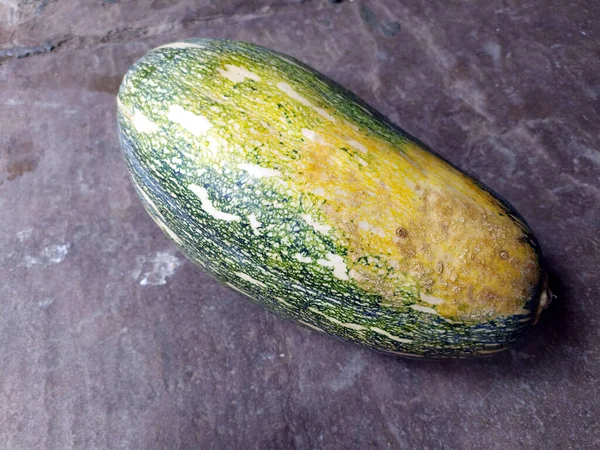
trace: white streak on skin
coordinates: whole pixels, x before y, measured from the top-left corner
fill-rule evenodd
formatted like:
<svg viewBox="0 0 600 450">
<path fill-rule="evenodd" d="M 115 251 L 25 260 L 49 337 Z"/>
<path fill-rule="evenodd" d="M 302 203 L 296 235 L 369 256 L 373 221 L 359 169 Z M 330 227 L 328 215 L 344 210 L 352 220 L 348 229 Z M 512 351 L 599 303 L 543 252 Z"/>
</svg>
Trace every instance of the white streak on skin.
<svg viewBox="0 0 600 450">
<path fill-rule="evenodd" d="M 421 292 L 420 296 L 421 300 L 427 303 L 434 305 L 438 305 L 443 303 L 444 301 L 443 299 L 433 296 L 428 295 Z"/>
<path fill-rule="evenodd" d="M 249 294 L 243 291 L 239 288 L 232 284 L 228 282 L 226 282 L 224 283 L 238 292 L 244 295 L 249 296 Z"/>
<path fill-rule="evenodd" d="M 283 299 L 279 297 L 275 297 L 276 299 L 277 300 L 283 304 L 291 308 L 294 308 L 294 306 L 288 302 Z"/>
<path fill-rule="evenodd" d="M 325 110 L 322 108 L 317 107 L 313 107 L 314 110 L 320 115 L 325 118 L 334 123 L 336 122 L 336 119 Z"/>
<path fill-rule="evenodd" d="M 296 100 L 305 106 L 311 107 L 313 106 L 310 102 L 295 91 L 293 89 L 288 83 L 283 82 L 279 82 L 276 86 L 282 91 L 290 97 L 295 100 Z"/>
<path fill-rule="evenodd" d="M 352 270 L 349 270 L 348 275 L 352 278 L 358 281 L 361 281 L 361 277 L 359 273 L 354 269 L 350 269 Z"/>
<path fill-rule="evenodd" d="M 245 163 L 240 163 L 237 167 L 247 172 L 251 175 L 257 178 L 278 177 L 282 175 L 280 171 L 274 169 L 266 168 L 257 165 Z"/>
<path fill-rule="evenodd" d="M 317 331 L 325 333 L 326 332 L 322 329 L 316 326 L 304 321 L 300 320 L 297 321 L 308 327 Z"/>
<path fill-rule="evenodd" d="M 248 217 L 249 222 L 254 234 L 254 235 L 258 236 L 260 233 L 259 229 L 262 225 L 258 220 L 255 215 L 255 214 L 251 213 Z"/>
<path fill-rule="evenodd" d="M 344 323 L 333 317 L 328 316 L 317 309 L 313 307 L 309 307 L 309 311 L 310 310 L 324 317 L 331 322 L 344 327 L 358 331 L 361 331 L 369 329 L 368 328 L 358 324 L 350 323 Z"/>
<path fill-rule="evenodd" d="M 303 214 L 301 217 L 306 223 L 318 232 L 325 235 L 331 230 L 331 226 L 322 224 L 317 223 L 319 222 L 314 221 L 310 215 Z"/>
<path fill-rule="evenodd" d="M 286 94 L 291 98 L 298 101 L 303 105 L 311 108 L 320 115 L 325 118 L 335 123 L 336 119 L 323 109 L 315 106 L 309 101 L 296 92 L 289 84 L 284 82 L 281 82 L 276 85 L 280 90 Z"/>
<path fill-rule="evenodd" d="M 520 307 L 512 314 L 517 315 L 530 315 L 531 313 L 531 311 L 525 308 Z"/>
<path fill-rule="evenodd" d="M 265 284 L 260 281 L 255 279 L 248 275 L 242 272 L 234 272 L 237 276 L 244 280 L 253 284 L 260 287 L 264 288 L 268 287 Z"/>
<path fill-rule="evenodd" d="M 116 100 L 118 109 L 127 119 L 131 121 L 132 119 L 132 114 L 128 107 L 123 104 L 119 98 L 118 96 Z M 127 75 L 124 80 L 125 83 L 127 80 Z"/>
<path fill-rule="evenodd" d="M 302 128 L 301 132 L 304 137 L 311 141 L 324 144 L 326 142 L 322 136 L 315 132 L 311 130 L 304 128 Z"/>
<path fill-rule="evenodd" d="M 117 98 L 117 105 L 119 110 L 127 120 L 131 122 L 138 132 L 143 133 L 152 133 L 158 131 L 159 127 L 154 123 L 147 118 L 141 111 L 137 110 L 133 112 L 126 106 Z"/>
<path fill-rule="evenodd" d="M 257 82 L 261 81 L 260 76 L 254 73 L 243 67 L 239 67 L 234 65 L 226 64 L 225 67 L 226 70 L 219 68 L 217 70 L 219 74 L 228 79 L 234 83 L 243 82 L 246 77 Z"/>
<path fill-rule="evenodd" d="M 369 153 L 368 152 L 368 150 L 366 146 L 359 142 L 354 140 L 347 140 L 348 144 L 355 149 L 356 149 L 360 151 L 365 154 Z"/>
<path fill-rule="evenodd" d="M 437 311 L 434 309 L 433 308 L 420 305 L 416 305 L 412 304 L 414 305 L 410 305 L 411 308 L 418 311 L 431 314 L 438 315 Z"/>
<path fill-rule="evenodd" d="M 182 245 L 182 241 L 181 240 L 168 226 L 164 221 L 155 219 L 155 220 L 161 229 L 175 242 L 180 245 Z"/>
<path fill-rule="evenodd" d="M 323 266 L 333 268 L 333 275 L 337 278 L 341 280 L 348 280 L 347 267 L 342 257 L 335 254 L 329 253 L 326 255 L 327 259 L 318 259 L 317 263 Z"/>
<path fill-rule="evenodd" d="M 486 350 L 480 350 L 475 353 L 479 354 L 492 354 L 501 352 L 507 350 L 504 348 L 500 348 L 502 349 Z"/>
<path fill-rule="evenodd" d="M 135 110 L 132 116 L 129 117 L 132 123 L 138 132 L 143 133 L 153 133 L 158 131 L 158 126 L 147 118 L 141 111 Z"/>
<path fill-rule="evenodd" d="M 243 295 L 244 295 L 253 299 L 256 300 L 256 298 L 252 295 L 249 293 L 244 291 L 239 288 L 228 282 L 224 283 L 229 286 L 235 290 Z"/>
<path fill-rule="evenodd" d="M 160 218 L 167 229 L 165 222 L 166 222 L 164 217 L 156 205 L 150 198 L 143 190 L 134 178 L 132 178 L 133 183 L 137 188 L 137 190 L 143 199 L 147 204 L 159 217 Z"/>
<path fill-rule="evenodd" d="M 360 157 L 356 155 L 355 157 L 361 165 L 366 166 L 368 166 L 368 164 L 365 160 Z"/>
<path fill-rule="evenodd" d="M 187 187 L 201 200 L 201 205 L 203 210 L 208 214 L 217 219 L 227 221 L 240 221 L 241 219 L 239 216 L 223 212 L 218 210 L 213 206 L 208 194 L 208 191 L 202 187 L 194 184 L 192 184 Z"/>
<path fill-rule="evenodd" d="M 417 185 L 409 178 L 405 177 L 405 182 L 407 187 L 413 190 L 417 190 Z"/>
<path fill-rule="evenodd" d="M 414 358 L 424 358 L 424 355 L 414 354 L 404 352 L 400 352 L 396 351 L 386 350 L 387 352 L 395 354 L 402 356 Z"/>
<path fill-rule="evenodd" d="M 166 222 L 165 217 L 161 213 L 155 203 L 146 194 L 142 189 L 135 179 L 133 179 L 133 183 L 137 188 L 137 190 L 148 205 L 155 212 L 158 217 L 155 218 L 153 217 L 154 220 L 163 231 L 171 237 L 176 243 L 180 245 L 182 244 L 181 240 L 169 227 Z"/>
<path fill-rule="evenodd" d="M 206 133 L 213 126 L 206 117 L 187 111 L 178 105 L 171 105 L 167 113 L 167 118 L 171 121 L 178 124 L 195 136 L 198 136 Z"/>
<path fill-rule="evenodd" d="M 377 327 L 370 327 L 371 330 L 377 333 L 385 336 L 392 340 L 402 343 L 404 343 L 408 344 L 413 342 L 413 340 L 409 339 L 401 338 L 391 334 L 386 331 L 381 329 Z"/>
<path fill-rule="evenodd" d="M 385 234 L 383 230 L 377 227 L 375 227 L 369 223 L 365 221 L 360 221 L 358 224 L 359 228 L 363 229 L 364 230 L 369 231 L 381 237 L 385 237 Z"/>
<path fill-rule="evenodd" d="M 174 48 L 178 49 L 191 48 L 204 48 L 204 45 L 196 44 L 188 42 L 175 42 L 169 44 L 163 45 L 156 48 L 153 50 L 158 50 L 164 48 Z"/>
<path fill-rule="evenodd" d="M 304 256 L 298 253 L 297 252 L 294 256 L 295 259 L 302 263 L 310 263 L 312 262 L 312 258 Z"/>
<path fill-rule="evenodd" d="M 213 155 L 217 155 L 220 149 L 222 149 L 224 146 L 220 143 L 218 139 L 217 139 L 212 136 L 208 135 L 207 137 L 206 135 L 206 140 L 208 143 L 207 150 Z"/>
</svg>

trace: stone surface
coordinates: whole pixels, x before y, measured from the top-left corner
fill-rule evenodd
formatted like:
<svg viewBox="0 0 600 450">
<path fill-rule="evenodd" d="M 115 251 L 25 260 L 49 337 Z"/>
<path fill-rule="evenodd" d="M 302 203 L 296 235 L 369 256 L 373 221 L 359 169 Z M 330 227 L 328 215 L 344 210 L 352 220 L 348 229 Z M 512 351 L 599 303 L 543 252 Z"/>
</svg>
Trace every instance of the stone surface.
<svg viewBox="0 0 600 450">
<path fill-rule="evenodd" d="M 600 7 L 592 1 L 553 2 L 546 0 L 469 2 L 451 1 L 345 1 L 311 0 L 82 2 L 10 0 L 0 3 L 0 290 L 0 447 L 8 449 L 108 448 L 113 449 L 232 448 L 265 449 L 464 448 L 591 449 L 600 447 L 600 315 L 598 311 L 600 234 Z M 388 357 L 338 341 L 275 316 L 220 285 L 184 259 L 146 215 L 131 186 L 116 138 L 115 95 L 126 68 L 153 46 L 194 35 L 248 40 L 291 54 L 342 83 L 410 132 L 505 196 L 524 215 L 538 236 L 553 276 L 553 287 L 559 297 L 523 347 L 484 361 L 433 363 Z"/>
</svg>

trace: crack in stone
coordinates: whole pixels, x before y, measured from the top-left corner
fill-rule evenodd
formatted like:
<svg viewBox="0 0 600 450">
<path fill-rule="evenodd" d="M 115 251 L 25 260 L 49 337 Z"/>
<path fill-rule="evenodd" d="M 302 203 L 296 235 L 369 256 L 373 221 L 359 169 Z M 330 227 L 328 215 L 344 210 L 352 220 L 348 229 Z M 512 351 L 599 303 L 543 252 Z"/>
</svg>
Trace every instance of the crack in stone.
<svg viewBox="0 0 600 450">
<path fill-rule="evenodd" d="M 20 59 L 33 56 L 52 52 L 52 51 L 58 46 L 48 41 L 43 44 L 35 46 L 30 46 L 12 47 L 0 49 L 0 63 L 12 59 Z"/>
<path fill-rule="evenodd" d="M 49 40 L 42 44 L 25 47 L 18 47 L 0 48 L 0 66 L 7 61 L 26 58 L 53 52 L 59 49 L 66 50 L 81 50 L 104 44 L 108 44 L 128 42 L 134 39 L 145 39 L 155 37 L 162 34 L 171 35 L 195 25 L 204 24 L 223 23 L 234 24 L 273 16 L 286 10 L 296 8 L 300 9 L 310 5 L 316 4 L 315 0 L 301 0 L 297 3 L 291 4 L 279 4 L 271 5 L 266 11 L 263 6 L 254 11 L 237 14 L 216 14 L 173 23 L 164 23 L 156 26 L 126 27 L 119 29 L 112 29 L 101 35 L 74 36 L 70 35 L 63 36 L 53 41 Z"/>
</svg>

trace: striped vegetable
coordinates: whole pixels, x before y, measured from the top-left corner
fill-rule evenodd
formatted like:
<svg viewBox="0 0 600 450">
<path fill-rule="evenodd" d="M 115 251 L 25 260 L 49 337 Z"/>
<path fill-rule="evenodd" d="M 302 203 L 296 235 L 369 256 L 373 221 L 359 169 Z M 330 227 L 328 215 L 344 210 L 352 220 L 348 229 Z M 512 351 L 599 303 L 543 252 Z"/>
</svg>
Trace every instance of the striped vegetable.
<svg viewBox="0 0 600 450">
<path fill-rule="evenodd" d="M 348 91 L 297 60 L 259 46 L 234 41 L 201 39 L 169 44 L 152 50 L 130 69 L 123 80 L 118 97 L 118 119 L 121 143 L 136 189 L 150 215 L 187 257 L 233 288 L 273 310 L 335 336 L 379 350 L 417 357 L 465 357 L 491 354 L 509 348 L 529 329 L 547 302 L 545 278 L 541 268 L 539 247 L 523 219 L 501 198 L 448 163 L 394 125 Z"/>
</svg>

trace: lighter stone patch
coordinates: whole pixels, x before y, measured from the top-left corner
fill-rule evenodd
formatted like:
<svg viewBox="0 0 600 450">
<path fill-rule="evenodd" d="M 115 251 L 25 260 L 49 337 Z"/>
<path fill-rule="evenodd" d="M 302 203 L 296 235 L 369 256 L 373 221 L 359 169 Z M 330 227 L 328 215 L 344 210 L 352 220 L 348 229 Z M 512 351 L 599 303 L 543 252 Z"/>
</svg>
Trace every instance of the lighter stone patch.
<svg viewBox="0 0 600 450">
<path fill-rule="evenodd" d="M 38 306 L 39 306 L 43 308 L 49 307 L 54 301 L 55 300 L 51 298 L 47 298 L 38 302 Z"/>
<path fill-rule="evenodd" d="M 167 118 L 171 121 L 178 124 L 195 136 L 198 136 L 207 132 L 213 126 L 205 116 L 197 115 L 184 109 L 178 105 L 171 105 L 167 113 Z"/>
<path fill-rule="evenodd" d="M 147 118 L 140 110 L 135 110 L 134 114 L 131 117 L 131 121 L 134 126 L 138 132 L 143 133 L 153 133 L 158 131 L 158 126 Z"/>
<path fill-rule="evenodd" d="M 22 243 L 30 237 L 33 231 L 33 229 L 32 228 L 28 228 L 17 233 L 17 237 L 20 243 L 21 242 Z"/>
<path fill-rule="evenodd" d="M 251 213 L 248 217 L 249 222 L 254 234 L 258 236 L 260 234 L 259 229 L 260 228 L 262 224 L 258 220 L 255 215 L 255 214 Z"/>
<path fill-rule="evenodd" d="M 443 299 L 433 296 L 428 295 L 421 292 L 420 296 L 421 300 L 427 303 L 434 305 L 438 305 L 443 303 L 444 301 Z"/>
<path fill-rule="evenodd" d="M 358 224 L 359 228 L 373 233 L 381 237 L 385 237 L 385 235 L 384 231 L 380 228 L 376 227 L 365 221 L 360 221 Z"/>
<path fill-rule="evenodd" d="M 354 140 L 347 140 L 348 144 L 355 149 L 359 150 L 360 151 L 365 154 L 368 153 L 368 150 L 366 146 L 359 142 Z"/>
<path fill-rule="evenodd" d="M 313 307 L 311 307 L 308 309 L 324 317 L 331 322 L 344 327 L 358 331 L 366 330 L 368 328 L 361 325 L 352 323 L 348 323 L 342 322 L 335 318 L 329 316 L 324 313 Z"/>
<path fill-rule="evenodd" d="M 312 262 L 312 258 L 301 255 L 303 254 L 297 253 L 294 256 L 295 259 L 302 263 L 310 263 Z"/>
<path fill-rule="evenodd" d="M 252 72 L 245 68 L 229 64 L 225 64 L 225 70 L 218 68 L 217 70 L 219 74 L 226 78 L 235 83 L 243 82 L 246 77 L 257 82 L 261 81 L 260 76 Z"/>
<path fill-rule="evenodd" d="M 413 305 L 415 304 L 409 306 L 411 307 L 411 308 L 418 311 L 431 314 L 438 315 L 437 311 L 434 309 L 433 308 L 419 305 Z"/>
<path fill-rule="evenodd" d="M 166 279 L 174 274 L 176 269 L 181 265 L 181 261 L 174 255 L 168 252 L 159 252 L 149 261 L 152 265 L 151 269 L 143 274 L 139 284 L 143 286 L 148 285 L 162 285 L 166 284 Z M 141 262 L 145 261 L 145 257 Z"/>
<path fill-rule="evenodd" d="M 326 193 L 324 189 L 319 187 L 313 190 L 313 193 L 320 196 L 325 196 Z"/>
<path fill-rule="evenodd" d="M 280 171 L 275 169 L 265 168 L 258 165 L 251 164 L 245 163 L 240 163 L 237 167 L 247 172 L 251 175 L 257 178 L 275 177 L 279 177 L 282 175 Z"/>
<path fill-rule="evenodd" d="M 402 343 L 404 343 L 408 344 L 413 342 L 413 340 L 409 339 L 401 338 L 391 334 L 386 331 L 381 329 L 377 327 L 370 327 L 371 330 L 377 333 L 385 336 L 392 340 Z"/>
<path fill-rule="evenodd" d="M 306 223 L 318 232 L 322 234 L 326 234 L 331 230 L 331 226 L 322 224 L 320 224 L 313 219 L 310 215 L 303 214 L 301 217 Z"/>
<path fill-rule="evenodd" d="M 61 263 L 65 258 L 68 253 L 68 250 L 71 246 L 70 242 L 65 244 L 54 244 L 44 248 L 42 252 L 42 256 L 46 258 L 48 262 L 56 264 L 57 263 Z"/>
<path fill-rule="evenodd" d="M 255 279 L 248 275 L 242 272 L 234 272 L 237 276 L 244 280 L 253 284 L 260 287 L 264 288 L 268 287 L 265 284 L 260 281 Z"/>
<path fill-rule="evenodd" d="M 316 112 L 323 117 L 333 122 L 337 122 L 335 118 L 322 108 L 314 106 L 310 101 L 303 97 L 292 88 L 289 84 L 284 82 L 279 82 L 276 86 L 282 91 L 290 97 L 295 100 L 296 100 L 305 106 L 312 108 Z"/>
<path fill-rule="evenodd" d="M 30 255 L 27 255 L 23 258 L 23 262 L 27 268 L 31 268 L 33 266 L 41 263 L 41 261 L 37 258 Z"/>
<path fill-rule="evenodd" d="M 213 205 L 209 197 L 207 190 L 200 186 L 192 184 L 187 187 L 201 200 L 201 205 L 203 210 L 208 214 L 217 219 L 227 221 L 240 221 L 241 219 L 239 216 L 223 212 L 216 209 Z"/>
<path fill-rule="evenodd" d="M 348 280 L 347 267 L 342 257 L 335 254 L 329 253 L 326 255 L 327 259 L 318 259 L 317 263 L 323 266 L 333 268 L 333 275 L 337 278 L 343 280 Z"/>
</svg>

